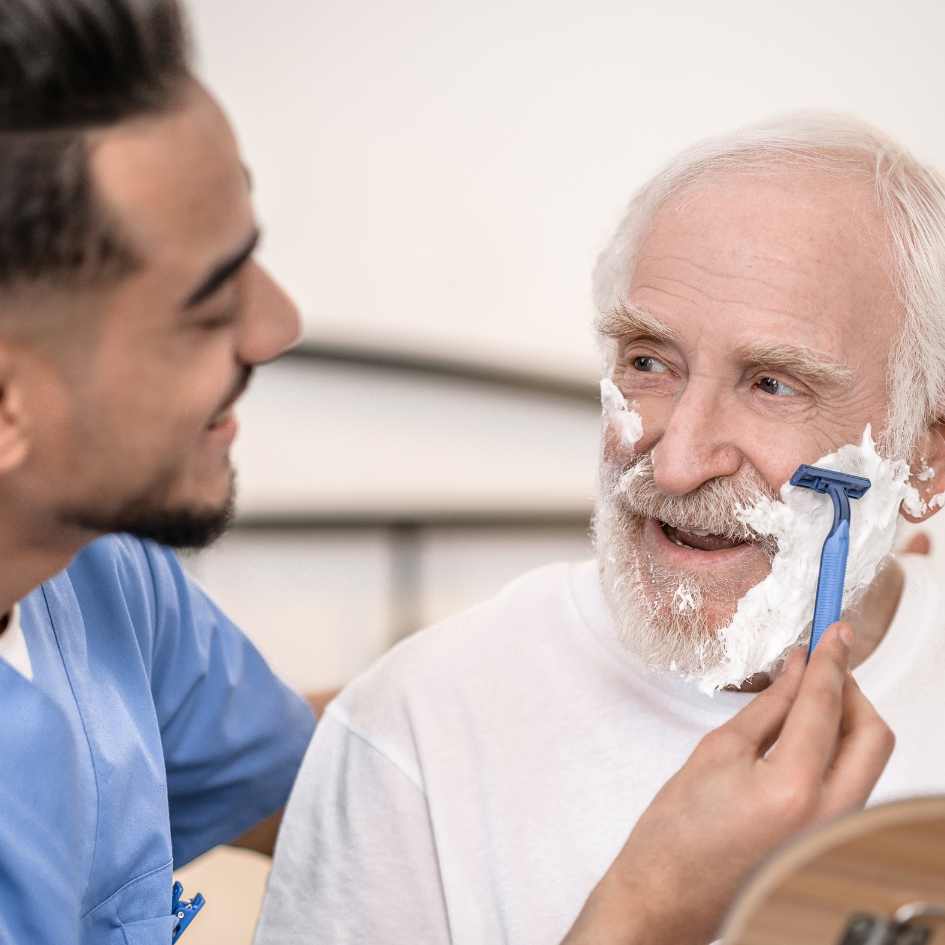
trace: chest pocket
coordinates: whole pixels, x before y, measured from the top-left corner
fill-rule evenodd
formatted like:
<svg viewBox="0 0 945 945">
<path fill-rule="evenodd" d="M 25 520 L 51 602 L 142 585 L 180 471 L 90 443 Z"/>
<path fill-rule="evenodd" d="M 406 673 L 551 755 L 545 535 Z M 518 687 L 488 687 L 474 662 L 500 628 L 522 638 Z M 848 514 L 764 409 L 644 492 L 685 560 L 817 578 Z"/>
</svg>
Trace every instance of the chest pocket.
<svg viewBox="0 0 945 945">
<path fill-rule="evenodd" d="M 143 920 L 122 925 L 121 930 L 123 937 L 120 941 L 125 945 L 167 945 L 171 943 L 174 924 L 176 920 L 172 914 L 164 917 Z"/>
<path fill-rule="evenodd" d="M 83 945 L 170 945 L 176 919 L 171 913 L 172 863 L 168 862 L 164 866 L 128 883 L 88 914 L 83 921 Z"/>
</svg>

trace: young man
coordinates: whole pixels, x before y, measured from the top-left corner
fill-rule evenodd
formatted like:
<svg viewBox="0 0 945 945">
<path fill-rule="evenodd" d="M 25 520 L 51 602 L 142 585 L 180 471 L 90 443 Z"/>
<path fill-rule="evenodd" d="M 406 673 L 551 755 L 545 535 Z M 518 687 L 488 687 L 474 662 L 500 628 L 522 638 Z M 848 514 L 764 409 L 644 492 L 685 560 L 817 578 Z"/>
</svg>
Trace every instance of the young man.
<svg viewBox="0 0 945 945">
<path fill-rule="evenodd" d="M 300 333 L 297 312 L 251 255 L 259 237 L 244 167 L 229 125 L 217 105 L 189 75 L 183 26 L 175 3 L 86 0 L 10 0 L 0 15 L 0 328 L 0 590 L 0 760 L 0 941 L 22 943 L 170 943 L 172 870 L 216 844 L 234 840 L 282 808 L 315 723 L 309 707 L 274 678 L 256 651 L 155 542 L 182 547 L 200 547 L 222 532 L 234 501 L 229 449 L 237 430 L 232 408 L 257 364 L 278 356 Z M 273 832 L 262 830 L 254 842 L 265 850 Z"/>
</svg>

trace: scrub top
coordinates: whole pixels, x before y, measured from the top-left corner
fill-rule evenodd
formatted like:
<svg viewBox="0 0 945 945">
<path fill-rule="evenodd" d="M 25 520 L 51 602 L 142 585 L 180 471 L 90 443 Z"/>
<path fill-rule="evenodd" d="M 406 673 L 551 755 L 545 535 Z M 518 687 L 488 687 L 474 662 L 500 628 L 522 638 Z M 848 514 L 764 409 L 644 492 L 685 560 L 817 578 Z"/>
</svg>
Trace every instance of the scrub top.
<svg viewBox="0 0 945 945">
<path fill-rule="evenodd" d="M 309 706 L 275 677 L 250 642 L 185 574 L 169 550 L 125 536 L 113 536 L 94 542 L 76 556 L 69 568 L 39 587 L 21 602 L 21 622 L 33 671 L 32 681 L 0 659 L 0 943 L 47 945 L 169 945 L 175 920 L 171 913 L 172 871 L 213 846 L 233 839 L 284 805 L 315 723 Z"/>
</svg>

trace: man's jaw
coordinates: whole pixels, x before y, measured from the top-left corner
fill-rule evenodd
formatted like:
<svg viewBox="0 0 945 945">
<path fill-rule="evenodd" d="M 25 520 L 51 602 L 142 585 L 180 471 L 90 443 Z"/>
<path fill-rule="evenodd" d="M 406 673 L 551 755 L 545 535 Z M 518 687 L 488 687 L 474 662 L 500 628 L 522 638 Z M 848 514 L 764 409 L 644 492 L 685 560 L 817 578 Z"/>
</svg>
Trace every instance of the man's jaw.
<svg viewBox="0 0 945 945">
<path fill-rule="evenodd" d="M 746 513 L 770 495 L 771 489 L 758 473 L 748 468 L 737 480 L 711 479 L 690 495 L 664 494 L 657 485 L 652 459 L 648 453 L 629 465 L 601 464 L 601 490 L 595 522 L 595 535 L 605 593 L 621 640 L 648 668 L 669 671 L 694 680 L 717 669 L 725 655 L 719 632 L 731 623 L 743 597 L 769 576 L 777 549 L 773 539 L 748 526 Z"/>
<path fill-rule="evenodd" d="M 595 519 L 595 536 L 605 592 L 621 639 L 649 669 L 669 671 L 690 678 L 698 677 L 717 665 L 722 656 L 716 631 L 730 622 L 741 597 L 770 573 L 771 556 L 763 538 L 755 536 L 741 523 L 723 527 L 727 532 L 720 536 L 702 527 L 709 516 L 699 516 L 700 524 L 689 528 L 682 527 L 683 510 L 672 510 L 673 525 L 653 517 L 635 513 L 614 493 L 601 497 Z"/>
</svg>

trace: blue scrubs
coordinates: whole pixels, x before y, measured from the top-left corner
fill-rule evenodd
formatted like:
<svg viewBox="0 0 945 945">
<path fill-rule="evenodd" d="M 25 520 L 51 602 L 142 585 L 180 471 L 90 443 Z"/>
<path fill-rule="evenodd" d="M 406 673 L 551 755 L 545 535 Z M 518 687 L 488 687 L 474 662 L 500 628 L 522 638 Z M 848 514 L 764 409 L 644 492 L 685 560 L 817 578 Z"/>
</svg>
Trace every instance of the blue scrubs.
<svg viewBox="0 0 945 945">
<path fill-rule="evenodd" d="M 32 682 L 0 659 L 0 942 L 21 945 L 169 945 L 175 919 L 171 914 L 172 871 L 218 843 L 231 840 L 284 805 L 315 723 L 308 705 L 275 678 L 253 646 L 182 571 L 171 551 L 124 536 L 101 539 L 84 549 L 65 571 L 40 586 L 22 602 L 21 621 L 33 668 Z"/>
</svg>

